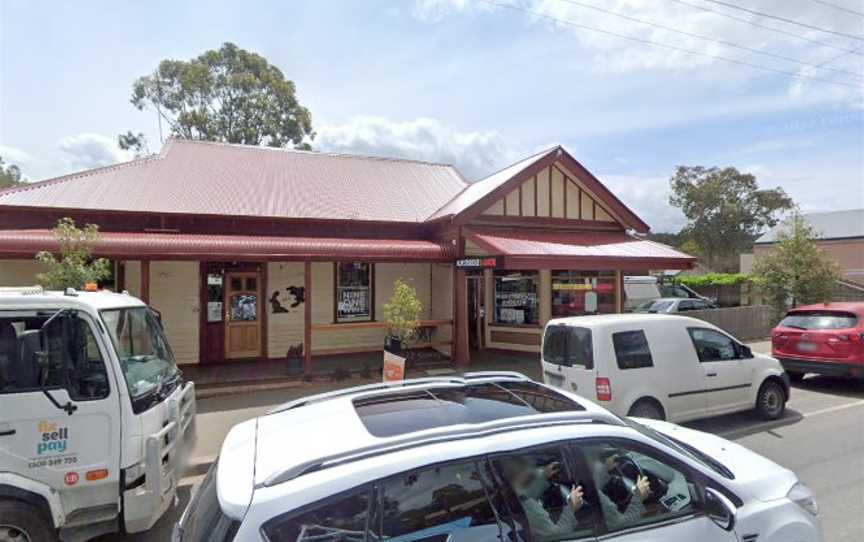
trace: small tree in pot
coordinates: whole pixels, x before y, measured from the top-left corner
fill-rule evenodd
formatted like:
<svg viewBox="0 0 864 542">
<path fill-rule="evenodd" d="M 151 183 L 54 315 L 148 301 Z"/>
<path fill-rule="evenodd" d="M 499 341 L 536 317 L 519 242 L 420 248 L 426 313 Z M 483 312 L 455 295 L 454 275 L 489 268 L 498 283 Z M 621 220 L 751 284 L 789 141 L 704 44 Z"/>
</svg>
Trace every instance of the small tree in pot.
<svg viewBox="0 0 864 542">
<path fill-rule="evenodd" d="M 385 349 L 395 354 L 400 355 L 403 348 L 409 340 L 415 336 L 419 323 L 419 315 L 422 309 L 422 304 L 417 295 L 416 289 L 398 278 L 394 283 L 394 290 L 389 302 L 384 305 L 383 309 L 388 331 L 388 335 L 385 340 Z"/>
</svg>

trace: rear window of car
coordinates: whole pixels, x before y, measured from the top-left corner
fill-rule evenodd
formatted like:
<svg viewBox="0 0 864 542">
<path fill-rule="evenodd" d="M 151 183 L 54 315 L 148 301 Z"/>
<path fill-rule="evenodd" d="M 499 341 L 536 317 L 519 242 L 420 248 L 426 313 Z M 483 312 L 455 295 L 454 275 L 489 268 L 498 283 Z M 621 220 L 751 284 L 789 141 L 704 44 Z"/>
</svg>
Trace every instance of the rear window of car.
<svg viewBox="0 0 864 542">
<path fill-rule="evenodd" d="M 858 323 L 858 319 L 856 315 L 852 313 L 837 311 L 799 311 L 790 313 L 781 321 L 780 326 L 808 330 L 819 330 L 842 329 L 855 327 Z"/>
<path fill-rule="evenodd" d="M 580 366 L 586 369 L 593 369 L 593 351 L 592 332 L 589 328 L 563 325 L 553 325 L 547 327 L 543 343 L 543 358 L 544 362 L 565 366 Z"/>
<path fill-rule="evenodd" d="M 541 413 L 585 410 L 582 405 L 544 386 L 531 382 L 500 382 L 454 386 L 433 387 L 401 393 L 359 398 L 353 401 L 355 409 L 362 422 L 371 435 L 382 438 L 396 436 L 424 430 L 461 424 L 473 424 Z"/>
<path fill-rule="evenodd" d="M 618 366 L 622 370 L 652 367 L 653 361 L 649 346 L 644 331 L 640 330 L 628 331 L 613 333 L 612 337 L 614 349 Z"/>
</svg>

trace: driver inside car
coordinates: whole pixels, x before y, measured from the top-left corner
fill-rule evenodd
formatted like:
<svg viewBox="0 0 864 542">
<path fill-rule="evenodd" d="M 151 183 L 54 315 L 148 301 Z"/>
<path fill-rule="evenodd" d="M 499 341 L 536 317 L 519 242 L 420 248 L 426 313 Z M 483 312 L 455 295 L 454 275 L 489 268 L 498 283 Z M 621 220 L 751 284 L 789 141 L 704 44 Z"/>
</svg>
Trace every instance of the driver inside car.
<svg viewBox="0 0 864 542">
<path fill-rule="evenodd" d="M 640 473 L 631 481 L 621 468 L 622 459 L 633 462 L 628 456 L 619 455 L 618 450 L 610 448 L 594 449 L 587 454 L 595 485 L 599 489 L 598 493 L 599 499 L 608 528 L 614 530 L 624 526 L 631 525 L 644 515 L 646 511 L 644 502 L 652 492 L 648 478 Z"/>
<path fill-rule="evenodd" d="M 509 482 L 519 500 L 531 530 L 535 537 L 539 540 L 553 539 L 573 532 L 577 527 L 576 512 L 584 505 L 582 486 L 572 486 L 567 493 L 567 505 L 562 508 L 555 519 L 553 510 L 548 510 L 544 504 L 543 495 L 552 486 L 562 467 L 557 460 L 542 467 L 533 466 L 526 458 L 516 456 L 502 462 L 504 475 Z"/>
</svg>

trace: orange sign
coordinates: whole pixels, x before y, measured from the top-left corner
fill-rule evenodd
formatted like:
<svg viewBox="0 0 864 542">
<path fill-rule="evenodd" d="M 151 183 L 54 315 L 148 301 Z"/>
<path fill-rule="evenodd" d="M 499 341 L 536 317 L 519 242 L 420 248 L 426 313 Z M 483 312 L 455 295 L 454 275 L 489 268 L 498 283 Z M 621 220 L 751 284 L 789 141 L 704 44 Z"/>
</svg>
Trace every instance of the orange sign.
<svg viewBox="0 0 864 542">
<path fill-rule="evenodd" d="M 405 358 L 396 355 L 386 351 L 384 353 L 383 376 L 383 382 L 400 382 L 404 380 L 405 364 Z"/>
</svg>

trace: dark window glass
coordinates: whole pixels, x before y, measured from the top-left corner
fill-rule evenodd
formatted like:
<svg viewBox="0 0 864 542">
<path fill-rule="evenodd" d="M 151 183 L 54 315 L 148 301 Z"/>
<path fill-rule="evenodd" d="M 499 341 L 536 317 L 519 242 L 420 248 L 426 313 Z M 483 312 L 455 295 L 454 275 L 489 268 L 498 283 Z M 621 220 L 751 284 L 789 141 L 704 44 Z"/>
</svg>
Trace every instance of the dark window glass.
<svg viewBox="0 0 864 542">
<path fill-rule="evenodd" d="M 308 542 L 315 541 L 338 542 L 360 542 L 366 540 L 367 520 L 370 504 L 370 490 L 364 490 L 348 496 L 329 499 L 323 503 L 314 506 L 309 510 L 284 520 L 277 519 L 265 524 L 264 530 L 270 542 Z"/>
<path fill-rule="evenodd" d="M 683 300 L 678 302 L 678 311 L 680 312 L 693 310 L 695 307 L 695 303 L 689 300 Z"/>
<path fill-rule="evenodd" d="M 242 283 L 242 278 L 238 277 L 232 277 L 231 279 L 231 283 L 230 287 L 232 291 L 242 291 L 243 288 Z"/>
<path fill-rule="evenodd" d="M 207 322 L 221 322 L 223 317 L 224 287 L 224 276 L 220 273 L 207 273 Z"/>
<path fill-rule="evenodd" d="M 737 342 L 725 334 L 710 329 L 702 328 L 687 328 L 701 362 L 706 362 L 730 360 L 738 358 Z"/>
<path fill-rule="evenodd" d="M 593 346 L 591 330 L 586 328 L 560 325 L 547 327 L 543 345 L 543 359 L 547 362 L 567 366 L 581 366 L 587 369 L 593 369 Z"/>
<path fill-rule="evenodd" d="M 257 278 L 255 277 L 247 277 L 245 282 L 245 286 L 246 290 L 248 290 L 252 291 L 257 290 Z"/>
<path fill-rule="evenodd" d="M 648 301 L 638 306 L 636 310 L 638 312 L 648 312 L 652 313 L 665 312 L 673 305 L 673 301 Z"/>
<path fill-rule="evenodd" d="M 58 387 L 66 389 L 71 399 L 81 401 L 106 398 L 110 392 L 105 364 L 90 325 L 85 319 L 73 313 L 53 319 L 44 329 L 44 336 L 40 331 L 54 313 L 34 313 L 30 316 L 0 317 L 0 392 L 8 393 Z M 40 362 L 38 352 L 49 353 L 44 367 Z"/>
<path fill-rule="evenodd" d="M 640 330 L 612 333 L 613 344 L 616 356 L 618 367 L 623 370 L 650 367 L 654 366 L 650 350 L 644 331 Z"/>
<path fill-rule="evenodd" d="M 239 522 L 235 521 L 224 515 L 219 504 L 217 490 L 217 479 L 218 463 L 214 463 L 188 507 L 181 528 L 180 542 L 227 542 L 233 539 L 239 526 Z"/>
<path fill-rule="evenodd" d="M 457 387 L 430 388 L 381 397 L 372 397 L 354 400 L 354 405 L 357 413 L 367 430 L 376 437 L 389 437 L 423 430 L 460 424 L 473 424 L 514 417 L 530 415 L 540 412 L 552 412 L 584 409 L 581 405 L 550 389 L 535 383 L 521 382 L 520 383 L 480 384 Z"/>
<path fill-rule="evenodd" d="M 576 452 L 582 454 L 590 472 L 591 480 L 596 491 L 606 530 L 614 531 L 664 522 L 698 513 L 701 509 L 701 491 L 694 483 L 688 470 L 660 455 L 638 446 L 631 447 L 616 443 L 603 443 L 581 444 Z M 637 488 L 637 481 L 644 479 L 642 491 Z"/>
<path fill-rule="evenodd" d="M 472 461 L 437 466 L 397 476 L 380 484 L 381 495 L 370 531 L 383 540 L 395 539 L 399 541 L 428 542 L 499 540 L 502 531 L 488 497 L 484 481 L 476 463 Z"/>
<path fill-rule="evenodd" d="M 529 531 L 532 539 L 538 542 L 589 539 L 594 540 L 594 509 L 585 495 L 581 501 L 571 494 L 577 487 L 584 492 L 581 482 L 570 470 L 560 449 L 555 448 L 515 452 L 493 457 L 491 463 L 498 487 L 509 512 L 501 519 L 519 531 Z"/>
<path fill-rule="evenodd" d="M 780 326 L 800 329 L 813 330 L 842 329 L 856 327 L 858 319 L 854 314 L 845 312 L 823 311 L 801 311 L 790 313 L 781 321 Z"/>
<path fill-rule="evenodd" d="M 538 298 L 537 287 L 539 280 L 537 272 L 517 272 L 495 271 L 494 322 L 505 324 L 539 324 Z"/>
<path fill-rule="evenodd" d="M 363 262 L 341 262 L 336 265 L 337 294 L 336 311 L 336 322 L 365 321 L 371 320 L 373 298 L 372 293 L 371 264 Z"/>
<path fill-rule="evenodd" d="M 559 317 L 611 313 L 616 312 L 616 300 L 615 275 L 614 271 L 587 272 L 567 271 L 552 271 L 552 317 Z"/>
</svg>

